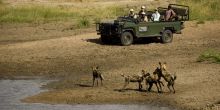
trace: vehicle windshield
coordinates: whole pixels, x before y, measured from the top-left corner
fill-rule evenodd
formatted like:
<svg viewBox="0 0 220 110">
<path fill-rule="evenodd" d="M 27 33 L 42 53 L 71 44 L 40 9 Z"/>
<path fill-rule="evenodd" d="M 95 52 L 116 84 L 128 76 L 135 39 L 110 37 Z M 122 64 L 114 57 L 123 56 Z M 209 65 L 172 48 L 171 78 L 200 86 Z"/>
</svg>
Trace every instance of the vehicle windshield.
<svg viewBox="0 0 220 110">
<path fill-rule="evenodd" d="M 126 16 L 122 16 L 124 17 L 118 17 L 117 20 L 123 22 L 136 22 L 137 20 L 133 18 Z"/>
</svg>

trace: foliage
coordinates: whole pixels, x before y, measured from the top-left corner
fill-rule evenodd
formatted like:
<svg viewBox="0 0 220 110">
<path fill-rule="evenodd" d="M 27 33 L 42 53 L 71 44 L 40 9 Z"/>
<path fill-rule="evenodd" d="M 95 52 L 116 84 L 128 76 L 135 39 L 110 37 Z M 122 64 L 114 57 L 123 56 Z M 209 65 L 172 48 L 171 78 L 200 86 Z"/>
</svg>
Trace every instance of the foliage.
<svg viewBox="0 0 220 110">
<path fill-rule="evenodd" d="M 90 22 L 88 18 L 84 17 L 83 17 L 79 19 L 77 23 L 77 27 L 80 28 L 86 28 L 90 27 Z"/>
<path fill-rule="evenodd" d="M 177 3 L 190 6 L 190 19 L 193 20 L 203 21 L 208 20 L 219 20 L 220 18 L 220 0 L 177 0 Z"/>
<path fill-rule="evenodd" d="M 208 61 L 210 61 L 216 63 L 220 63 L 220 52 L 219 52 L 212 50 L 208 50 L 204 52 L 198 57 L 197 61 L 199 62 Z"/>
</svg>

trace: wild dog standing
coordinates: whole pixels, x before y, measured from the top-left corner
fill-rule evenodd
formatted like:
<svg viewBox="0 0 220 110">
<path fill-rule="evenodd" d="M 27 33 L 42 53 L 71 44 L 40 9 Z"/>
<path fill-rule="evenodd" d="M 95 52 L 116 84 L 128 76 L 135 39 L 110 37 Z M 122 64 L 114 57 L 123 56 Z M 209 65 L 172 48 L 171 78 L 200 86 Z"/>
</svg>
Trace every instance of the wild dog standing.
<svg viewBox="0 0 220 110">
<path fill-rule="evenodd" d="M 159 88 L 160 90 L 158 91 L 163 92 L 162 89 L 162 86 L 165 86 L 164 85 L 161 81 L 161 77 L 162 79 L 163 75 L 160 69 L 157 67 L 153 73 L 153 79 L 156 80 L 159 86 Z M 162 85 L 161 87 L 161 85 L 162 83 Z"/>
<path fill-rule="evenodd" d="M 167 86 L 171 93 L 172 91 L 170 87 L 171 86 L 172 86 L 173 92 L 174 94 L 175 92 L 174 86 L 175 82 L 175 81 L 177 77 L 175 74 L 171 74 L 167 71 L 166 64 L 165 62 L 162 66 L 162 64 L 160 61 L 159 64 L 160 68 L 158 68 L 155 70 L 155 74 L 156 73 L 164 78 L 165 81 L 168 82 Z"/>
<path fill-rule="evenodd" d="M 123 87 L 124 90 L 127 86 L 128 86 L 130 82 L 137 82 L 138 84 L 138 89 L 141 90 L 143 86 L 142 87 L 142 83 L 144 79 L 145 75 L 145 71 L 143 70 L 142 69 L 142 74 L 140 75 L 135 75 L 129 76 L 131 75 L 126 76 L 123 74 L 120 75 L 125 78 L 125 83 Z"/>
<path fill-rule="evenodd" d="M 162 82 L 158 80 L 158 76 L 156 74 L 150 75 L 150 73 L 146 73 L 146 78 L 145 79 L 147 88 L 148 87 L 147 90 L 147 91 L 151 91 L 151 89 L 154 83 L 156 86 L 159 94 L 161 91 L 162 91 L 160 83 L 163 85 L 163 83 Z M 158 86 L 159 83 L 160 89 Z M 148 86 L 149 85 L 149 88 Z"/>
<path fill-rule="evenodd" d="M 101 72 L 100 71 L 98 66 L 94 67 L 92 67 L 93 77 L 93 87 L 96 79 L 97 81 L 97 87 L 98 85 L 98 79 L 100 79 L 101 83 L 101 85 L 103 85 L 102 80 L 104 80 L 104 78 Z"/>
</svg>

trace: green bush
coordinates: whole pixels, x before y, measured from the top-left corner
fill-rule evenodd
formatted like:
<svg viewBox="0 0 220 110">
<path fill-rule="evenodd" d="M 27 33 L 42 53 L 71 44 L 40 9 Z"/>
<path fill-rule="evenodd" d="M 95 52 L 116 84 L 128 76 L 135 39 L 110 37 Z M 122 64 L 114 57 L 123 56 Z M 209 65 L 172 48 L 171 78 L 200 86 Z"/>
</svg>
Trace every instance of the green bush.
<svg viewBox="0 0 220 110">
<path fill-rule="evenodd" d="M 178 3 L 181 4 L 190 6 L 190 19 L 193 20 L 197 20 L 201 21 L 208 20 L 219 20 L 220 18 L 220 0 L 177 0 Z"/>
<path fill-rule="evenodd" d="M 205 21 L 201 20 L 197 21 L 197 24 L 205 24 Z"/>
<path fill-rule="evenodd" d="M 15 22 L 19 23 L 26 22 L 46 21 L 61 20 L 65 20 L 65 19 L 77 17 L 79 14 L 71 12 L 66 11 L 58 8 L 47 7 L 39 6 L 34 6 L 30 7 L 24 6 L 26 7 L 1 7 L 0 10 L 0 22 Z"/>
<path fill-rule="evenodd" d="M 77 23 L 77 27 L 80 28 L 86 28 L 90 27 L 90 22 L 88 18 L 87 17 L 83 17 L 79 19 Z"/>
<path fill-rule="evenodd" d="M 121 16 L 125 14 L 125 8 L 117 6 L 111 6 L 102 8 L 98 7 L 96 8 L 92 8 L 77 10 L 76 8 L 72 7 L 58 6 L 60 7 L 53 7 L 37 6 L 34 5 L 30 6 L 22 6 L 12 7 L 4 6 L 0 7 L 0 23 L 4 22 L 13 23 L 27 23 L 43 21 L 43 22 L 56 21 L 62 21 L 71 20 L 74 22 L 80 26 L 78 27 L 88 27 L 91 23 L 92 22 L 96 22 L 100 21 L 104 19 L 113 19 L 117 17 L 117 16 Z M 77 20 L 78 18 L 78 22 Z"/>
<path fill-rule="evenodd" d="M 200 62 L 207 61 L 211 61 L 216 63 L 220 63 L 220 52 L 217 52 L 213 50 L 208 50 L 204 52 L 198 57 L 197 61 Z"/>
</svg>

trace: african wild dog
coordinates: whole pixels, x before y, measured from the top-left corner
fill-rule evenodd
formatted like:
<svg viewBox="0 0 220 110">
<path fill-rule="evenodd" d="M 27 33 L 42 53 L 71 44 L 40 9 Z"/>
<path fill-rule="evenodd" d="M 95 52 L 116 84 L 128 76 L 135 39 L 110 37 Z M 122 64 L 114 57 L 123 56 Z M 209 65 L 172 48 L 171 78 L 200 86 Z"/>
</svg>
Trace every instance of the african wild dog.
<svg viewBox="0 0 220 110">
<path fill-rule="evenodd" d="M 98 79 L 100 79 L 101 83 L 101 85 L 103 85 L 102 80 L 104 80 L 104 79 L 103 75 L 99 69 L 99 68 L 97 65 L 96 67 L 92 67 L 93 79 L 93 87 L 96 79 L 97 81 L 97 87 L 98 85 Z"/>
<path fill-rule="evenodd" d="M 151 91 L 151 89 L 154 83 L 156 85 L 158 93 L 161 93 L 162 89 L 160 83 L 164 86 L 162 82 L 158 80 L 158 76 L 156 74 L 152 75 L 149 74 L 151 73 L 146 73 L 146 78 L 145 79 L 147 88 L 148 87 L 147 90 L 147 91 Z M 160 89 L 158 86 L 159 83 Z M 149 88 L 148 86 L 149 85 Z"/>
<path fill-rule="evenodd" d="M 137 82 L 138 84 L 138 89 L 141 90 L 143 86 L 142 87 L 142 83 L 144 79 L 145 75 L 145 71 L 143 70 L 142 69 L 142 74 L 140 75 L 136 75 L 136 74 L 131 76 L 129 75 L 126 76 L 123 74 L 120 75 L 125 78 L 125 83 L 123 87 L 124 90 L 127 86 L 128 86 L 130 82 Z"/>
<path fill-rule="evenodd" d="M 157 69 L 153 72 L 159 76 L 157 77 L 161 77 L 164 78 L 165 81 L 168 82 L 167 86 L 171 93 L 172 91 L 172 89 L 171 91 L 170 86 L 172 86 L 173 92 L 174 94 L 175 92 L 174 86 L 175 82 L 175 81 L 177 77 L 175 74 L 171 74 L 167 71 L 165 63 L 162 65 L 160 61 L 159 63 L 160 69 L 158 66 Z"/>
</svg>

